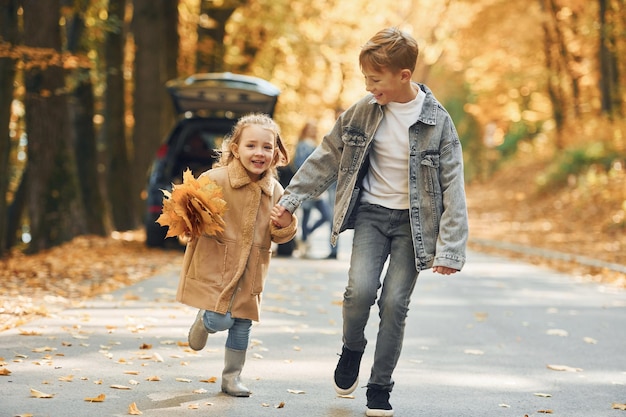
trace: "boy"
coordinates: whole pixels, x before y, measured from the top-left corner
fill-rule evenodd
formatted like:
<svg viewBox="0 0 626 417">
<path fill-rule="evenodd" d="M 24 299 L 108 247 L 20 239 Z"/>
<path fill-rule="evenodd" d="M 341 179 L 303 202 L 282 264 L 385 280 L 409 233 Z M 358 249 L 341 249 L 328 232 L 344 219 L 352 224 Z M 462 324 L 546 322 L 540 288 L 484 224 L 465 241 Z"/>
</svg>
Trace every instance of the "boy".
<svg viewBox="0 0 626 417">
<path fill-rule="evenodd" d="M 370 376 L 367 386 L 367 416 L 393 416 L 389 399 L 394 383 L 392 376 L 401 351 L 408 308 L 419 271 L 430 268 L 436 273 L 447 275 L 460 271 L 465 261 L 465 249 L 468 233 L 461 146 L 451 118 L 427 87 L 411 81 L 418 54 L 418 45 L 411 36 L 395 28 L 388 28 L 379 32 L 365 44 L 360 53 L 359 62 L 369 94 L 346 110 L 320 144 L 296 174 L 275 209 L 279 215 L 291 215 L 304 200 L 318 196 L 337 179 L 337 191 L 331 240 L 335 245 L 339 233 L 347 228 L 354 228 L 353 245 L 348 280 L 343 303 L 343 348 L 334 375 L 335 389 L 340 396 L 352 393 L 357 386 L 360 363 L 367 342 L 364 331 L 372 305 L 378 300 L 380 322 Z M 388 268 L 381 284 L 381 274 L 388 259 Z"/>
</svg>

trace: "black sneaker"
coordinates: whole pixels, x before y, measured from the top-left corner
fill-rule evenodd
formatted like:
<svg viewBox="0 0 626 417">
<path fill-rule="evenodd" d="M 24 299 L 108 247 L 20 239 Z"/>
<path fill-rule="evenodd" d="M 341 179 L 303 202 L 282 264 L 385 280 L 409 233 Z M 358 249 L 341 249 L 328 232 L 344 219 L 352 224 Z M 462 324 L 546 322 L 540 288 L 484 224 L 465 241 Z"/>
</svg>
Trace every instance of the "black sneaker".
<svg viewBox="0 0 626 417">
<path fill-rule="evenodd" d="M 356 388 L 358 384 L 358 379 L 360 364 L 363 352 L 351 351 L 344 346 L 334 373 L 334 383 L 336 392 L 340 395 L 347 395 L 353 392 Z"/>
<path fill-rule="evenodd" d="M 381 387 L 376 385 L 368 385 L 366 396 L 367 398 L 367 407 L 366 416 L 373 417 L 386 417 L 393 416 L 394 412 L 389 402 L 390 392 L 385 389 L 381 389 Z"/>
</svg>

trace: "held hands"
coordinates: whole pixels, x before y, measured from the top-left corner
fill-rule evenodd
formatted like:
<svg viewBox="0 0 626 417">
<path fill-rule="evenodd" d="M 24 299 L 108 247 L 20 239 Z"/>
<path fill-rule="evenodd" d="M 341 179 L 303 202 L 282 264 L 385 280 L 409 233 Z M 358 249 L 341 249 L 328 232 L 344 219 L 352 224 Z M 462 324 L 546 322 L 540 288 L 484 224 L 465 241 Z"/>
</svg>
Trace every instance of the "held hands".
<svg viewBox="0 0 626 417">
<path fill-rule="evenodd" d="M 458 270 L 451 268 L 443 266 L 436 266 L 431 270 L 435 273 L 438 273 L 444 275 L 450 275 L 455 273 L 459 271 Z"/>
<path fill-rule="evenodd" d="M 272 209 L 270 215 L 270 219 L 273 225 L 278 228 L 282 228 L 290 225 L 292 220 L 292 214 L 288 211 L 282 206 L 277 203 Z"/>
</svg>

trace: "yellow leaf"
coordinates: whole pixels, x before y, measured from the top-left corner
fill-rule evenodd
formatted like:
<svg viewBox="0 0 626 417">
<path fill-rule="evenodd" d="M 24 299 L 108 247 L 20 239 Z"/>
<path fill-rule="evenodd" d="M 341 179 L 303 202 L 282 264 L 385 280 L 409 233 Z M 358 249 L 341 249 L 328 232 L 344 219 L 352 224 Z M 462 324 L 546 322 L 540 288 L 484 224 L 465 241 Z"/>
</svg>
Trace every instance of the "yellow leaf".
<svg viewBox="0 0 626 417">
<path fill-rule="evenodd" d="M 104 402 L 105 398 L 106 398 L 105 394 L 101 394 L 96 397 L 88 397 L 84 398 L 84 401 L 91 402 Z"/>
<path fill-rule="evenodd" d="M 63 376 L 58 378 L 59 381 L 66 382 L 72 382 L 74 376 L 72 375 L 66 375 L 68 376 Z"/>
<path fill-rule="evenodd" d="M 551 394 L 541 393 L 534 393 L 535 396 L 547 398 L 551 397 Z"/>
<path fill-rule="evenodd" d="M 202 234 L 215 235 L 223 231 L 224 223 L 222 216 L 226 208 L 226 202 L 222 199 L 222 189 L 211 179 L 205 175 L 195 180 L 190 170 L 188 168 L 183 174 L 183 184 L 174 184 L 171 192 L 163 191 L 164 196 L 162 213 L 156 221 L 163 226 L 168 226 L 167 237 L 179 236 L 184 238 L 191 237 L 198 237 Z"/>
<path fill-rule="evenodd" d="M 52 351 L 56 351 L 56 348 L 48 347 L 50 346 L 46 346 L 44 347 L 36 348 L 32 349 L 32 352 L 39 353 L 47 352 Z"/>
<path fill-rule="evenodd" d="M 280 409 L 285 407 L 285 402 L 280 402 L 279 404 L 275 406 L 275 408 Z"/>
<path fill-rule="evenodd" d="M 111 388 L 123 390 L 130 390 L 131 388 L 127 386 L 116 384 L 114 384 L 109 387 Z"/>
<path fill-rule="evenodd" d="M 23 336 L 36 336 L 43 335 L 41 334 L 43 333 L 32 330 L 33 331 L 28 331 L 21 329 L 19 329 L 19 334 Z"/>
<path fill-rule="evenodd" d="M 31 388 L 30 391 L 31 397 L 40 398 L 53 398 L 54 396 L 55 395 L 51 394 L 44 393 L 35 389 Z"/>
<path fill-rule="evenodd" d="M 136 403 L 134 402 L 130 404 L 128 408 L 128 414 L 131 415 L 141 415 L 143 414 L 137 407 Z"/>
<path fill-rule="evenodd" d="M 302 390 L 300 390 L 289 389 L 286 391 L 292 394 L 303 394 L 306 392 Z"/>
<path fill-rule="evenodd" d="M 547 368 L 553 370 L 558 371 L 577 372 L 581 372 L 584 371 L 580 368 L 576 368 L 564 365 L 547 365 Z"/>
<path fill-rule="evenodd" d="M 184 382 L 188 383 L 193 382 L 189 379 L 185 378 L 176 378 L 175 380 L 179 382 Z"/>
<path fill-rule="evenodd" d="M 1 368 L 0 369 L 0 376 L 7 376 L 11 375 L 11 371 L 8 369 L 3 367 Z"/>
<path fill-rule="evenodd" d="M 612 403 L 612 409 L 626 410 L 626 403 Z"/>
<path fill-rule="evenodd" d="M 214 376 L 207 379 L 200 380 L 200 382 L 211 383 L 215 383 L 217 381 L 217 377 Z"/>
<path fill-rule="evenodd" d="M 547 409 L 545 410 L 540 410 L 536 411 L 539 413 L 546 414 L 553 414 L 553 410 Z"/>
</svg>

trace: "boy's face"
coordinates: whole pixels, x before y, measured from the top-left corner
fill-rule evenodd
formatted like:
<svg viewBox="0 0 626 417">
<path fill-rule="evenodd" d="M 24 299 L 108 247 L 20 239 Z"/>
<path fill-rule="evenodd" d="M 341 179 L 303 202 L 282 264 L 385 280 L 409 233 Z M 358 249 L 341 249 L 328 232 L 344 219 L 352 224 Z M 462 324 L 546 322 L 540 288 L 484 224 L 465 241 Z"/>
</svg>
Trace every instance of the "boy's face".
<svg viewBox="0 0 626 417">
<path fill-rule="evenodd" d="M 367 67 L 363 67 L 362 72 L 365 78 L 366 90 L 373 95 L 378 104 L 383 105 L 393 102 L 405 103 L 414 99 L 418 91 L 411 85 L 411 71 L 406 69 L 393 72 L 387 69 L 377 70 Z"/>
</svg>

